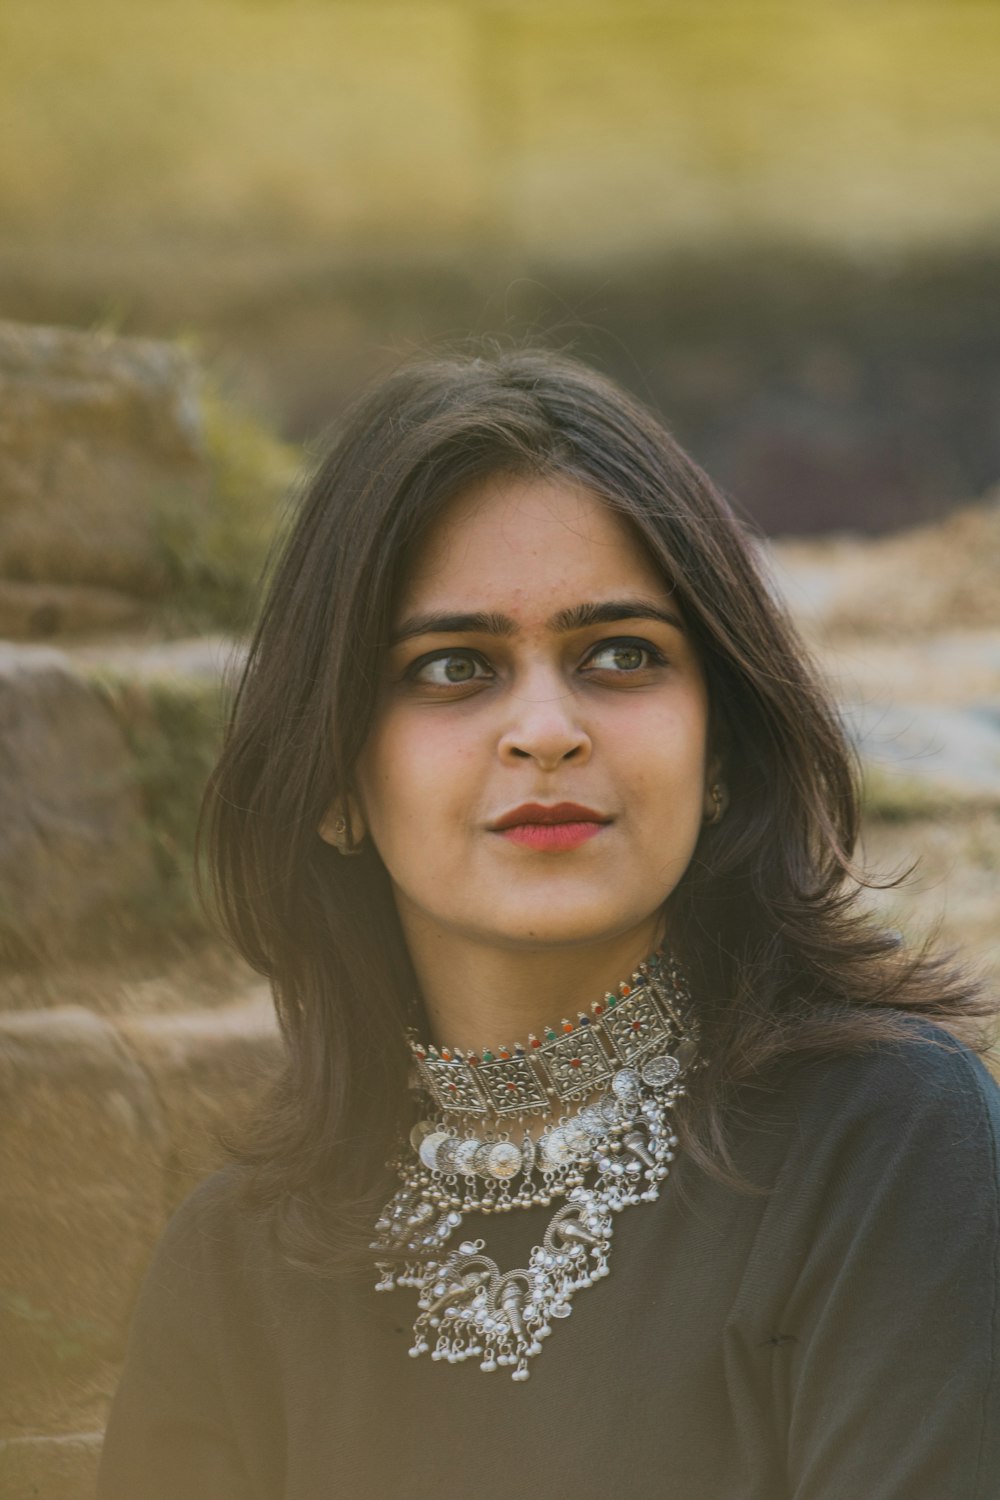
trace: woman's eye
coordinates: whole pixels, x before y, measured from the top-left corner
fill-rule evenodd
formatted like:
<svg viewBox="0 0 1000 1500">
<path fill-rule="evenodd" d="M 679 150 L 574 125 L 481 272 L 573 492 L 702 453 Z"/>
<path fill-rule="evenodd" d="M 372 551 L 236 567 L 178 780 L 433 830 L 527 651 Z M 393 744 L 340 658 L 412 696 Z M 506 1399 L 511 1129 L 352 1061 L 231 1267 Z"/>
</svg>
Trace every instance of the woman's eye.
<svg viewBox="0 0 1000 1500">
<path fill-rule="evenodd" d="M 587 665 L 592 668 L 625 673 L 638 671 L 653 665 L 663 665 L 666 659 L 651 645 L 628 641 L 606 643 L 593 652 L 587 661 Z"/>
<path fill-rule="evenodd" d="M 478 680 L 485 680 L 492 675 L 479 657 L 466 652 L 448 652 L 416 662 L 408 674 L 415 681 L 436 686 L 462 685 Z"/>
</svg>

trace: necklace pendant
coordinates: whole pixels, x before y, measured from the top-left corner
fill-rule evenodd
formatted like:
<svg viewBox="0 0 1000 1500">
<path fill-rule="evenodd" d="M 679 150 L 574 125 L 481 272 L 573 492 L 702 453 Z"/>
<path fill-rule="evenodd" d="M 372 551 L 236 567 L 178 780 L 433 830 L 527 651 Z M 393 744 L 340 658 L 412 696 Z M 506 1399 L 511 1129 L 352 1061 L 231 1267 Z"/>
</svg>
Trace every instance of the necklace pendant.
<svg viewBox="0 0 1000 1500">
<path fill-rule="evenodd" d="M 608 1273 L 608 1258 L 613 1227 L 611 1217 L 594 1193 L 584 1192 L 558 1210 L 548 1227 L 542 1245 L 532 1250 L 528 1267 L 502 1274 L 495 1261 L 482 1253 L 483 1241 L 464 1242 L 441 1265 L 427 1266 L 421 1284 L 412 1356 L 430 1352 L 431 1358 L 457 1364 L 475 1357 L 484 1373 L 508 1366 L 515 1381 L 529 1379 L 528 1361 L 541 1352 L 543 1340 L 550 1335 L 552 1320 L 570 1316 L 573 1294 Z"/>
<path fill-rule="evenodd" d="M 620 1069 L 606 1095 L 571 1121 L 559 1122 L 543 1135 L 536 1154 L 543 1167 L 543 1191 L 526 1199 L 524 1182 L 516 1198 L 511 1196 L 511 1177 L 490 1171 L 493 1151 L 506 1144 L 530 1170 L 535 1158 L 506 1140 L 478 1146 L 477 1167 L 486 1179 L 482 1209 L 500 1213 L 526 1201 L 550 1201 L 553 1195 L 566 1198 L 551 1217 L 540 1245 L 533 1247 L 526 1267 L 504 1272 L 484 1251 L 484 1240 L 466 1240 L 442 1259 L 432 1252 L 460 1226 L 463 1215 L 450 1208 L 431 1226 L 430 1203 L 405 1184 L 378 1223 L 386 1227 L 381 1244 L 394 1235 L 402 1253 L 411 1253 L 416 1239 L 431 1250 L 427 1261 L 405 1261 L 401 1271 L 381 1260 L 379 1289 L 411 1285 L 419 1291 L 412 1354 L 458 1364 L 474 1358 L 485 1373 L 507 1366 L 517 1382 L 530 1378 L 529 1362 L 539 1354 L 554 1322 L 571 1315 L 574 1294 L 608 1275 L 614 1214 L 626 1207 L 656 1199 L 678 1142 L 668 1126 L 668 1110 L 682 1091 L 672 1068 L 669 1088 L 652 1088 L 630 1069 Z M 597 1173 L 593 1186 L 584 1186 L 583 1162 Z"/>
</svg>

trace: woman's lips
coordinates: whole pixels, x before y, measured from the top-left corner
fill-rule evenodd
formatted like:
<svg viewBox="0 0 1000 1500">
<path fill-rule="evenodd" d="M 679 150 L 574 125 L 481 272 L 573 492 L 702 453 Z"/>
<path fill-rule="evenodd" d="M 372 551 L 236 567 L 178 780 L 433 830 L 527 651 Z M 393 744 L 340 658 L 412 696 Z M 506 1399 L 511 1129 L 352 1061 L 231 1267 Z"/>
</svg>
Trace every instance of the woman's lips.
<svg viewBox="0 0 1000 1500">
<path fill-rule="evenodd" d="M 492 827 L 492 831 L 521 846 L 538 851 L 560 852 L 576 848 L 595 836 L 610 822 L 609 818 L 591 807 L 571 802 L 563 802 L 551 805 L 530 802 L 522 804 L 499 817 Z"/>
<path fill-rule="evenodd" d="M 554 852 L 574 849 L 600 833 L 607 823 L 593 821 L 571 821 L 552 823 L 528 822 L 497 830 L 503 838 L 533 850 Z"/>
</svg>

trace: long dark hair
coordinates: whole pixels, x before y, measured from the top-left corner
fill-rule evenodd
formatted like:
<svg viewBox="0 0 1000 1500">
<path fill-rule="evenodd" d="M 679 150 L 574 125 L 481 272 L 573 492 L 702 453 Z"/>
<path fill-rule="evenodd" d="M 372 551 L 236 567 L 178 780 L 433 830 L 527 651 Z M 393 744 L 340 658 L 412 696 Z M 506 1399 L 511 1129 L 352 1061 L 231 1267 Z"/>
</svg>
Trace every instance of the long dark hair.
<svg viewBox="0 0 1000 1500">
<path fill-rule="evenodd" d="M 355 765 L 369 730 L 395 593 L 411 549 L 447 500 L 475 482 L 500 472 L 565 478 L 589 487 L 632 527 L 679 602 L 707 675 L 713 748 L 722 755 L 730 805 L 721 823 L 706 827 L 667 908 L 674 951 L 688 968 L 710 1065 L 698 1075 L 681 1122 L 685 1149 L 710 1171 L 727 1174 L 726 1109 L 740 1083 L 763 1078 L 790 1055 L 857 1048 L 905 1034 L 909 1015 L 952 1024 L 987 1012 L 972 983 L 924 952 L 908 955 L 858 904 L 859 874 L 851 864 L 859 823 L 858 769 L 836 713 L 781 605 L 769 590 L 749 530 L 652 413 L 608 380 L 570 358 L 541 351 L 488 351 L 414 362 L 359 399 L 308 480 L 276 561 L 203 811 L 203 834 L 218 912 L 243 956 L 271 980 L 287 1054 L 282 1077 L 234 1154 L 251 1166 L 247 1194 L 276 1218 L 287 1255 L 298 1264 L 330 1272 L 363 1246 L 384 1186 L 384 1162 L 407 1111 L 407 1054 L 402 1035 L 415 984 L 384 867 L 369 839 L 359 857 L 343 859 L 316 832 L 332 798 L 350 793 Z"/>
</svg>

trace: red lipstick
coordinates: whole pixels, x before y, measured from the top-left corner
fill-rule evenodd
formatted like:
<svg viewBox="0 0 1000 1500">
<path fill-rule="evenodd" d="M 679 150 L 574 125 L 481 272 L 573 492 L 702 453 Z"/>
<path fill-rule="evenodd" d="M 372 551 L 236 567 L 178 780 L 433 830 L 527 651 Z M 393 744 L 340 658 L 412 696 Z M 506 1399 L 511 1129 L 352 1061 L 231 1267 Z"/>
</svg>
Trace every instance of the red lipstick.
<svg viewBox="0 0 1000 1500">
<path fill-rule="evenodd" d="M 492 825 L 492 829 L 511 841 L 533 850 L 559 852 L 574 849 L 596 836 L 611 820 L 593 809 L 573 803 L 561 803 L 551 806 L 531 803 L 522 805 L 505 814 Z"/>
</svg>

